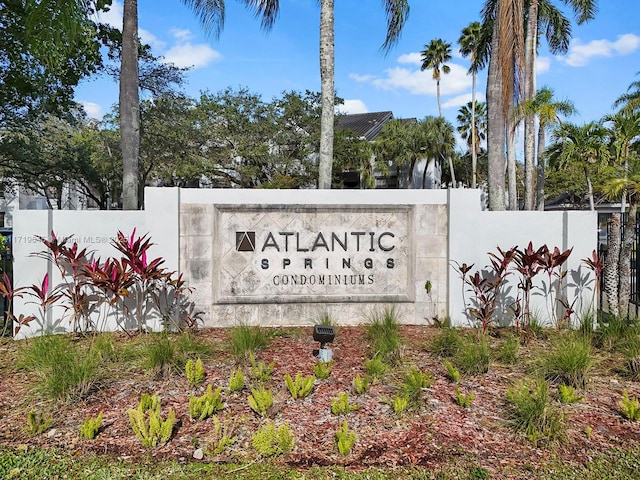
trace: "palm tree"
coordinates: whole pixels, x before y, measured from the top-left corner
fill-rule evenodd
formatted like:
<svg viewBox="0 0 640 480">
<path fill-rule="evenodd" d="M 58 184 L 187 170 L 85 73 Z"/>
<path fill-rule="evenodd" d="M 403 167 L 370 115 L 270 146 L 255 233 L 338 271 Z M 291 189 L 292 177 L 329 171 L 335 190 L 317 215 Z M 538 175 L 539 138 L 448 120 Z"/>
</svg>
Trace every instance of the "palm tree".
<svg viewBox="0 0 640 480">
<path fill-rule="evenodd" d="M 640 81 L 636 80 L 629 85 L 627 92 L 616 99 L 613 106 L 616 108 L 620 107 L 620 112 L 635 111 L 640 110 Z"/>
<path fill-rule="evenodd" d="M 377 158 L 390 163 L 399 168 L 408 168 L 408 179 L 407 188 L 411 189 L 413 185 L 413 174 L 416 162 L 424 157 L 424 152 L 426 148 L 426 140 L 417 122 L 412 123 L 397 119 L 392 119 L 386 123 L 375 140 L 374 150 Z"/>
<path fill-rule="evenodd" d="M 584 172 L 587 185 L 590 210 L 595 210 L 591 174 L 594 170 L 599 172 L 606 165 L 610 157 L 608 146 L 606 142 L 609 131 L 599 123 L 595 122 L 579 125 L 566 122 L 559 125 L 555 130 L 552 137 L 554 143 L 548 147 L 547 151 L 549 156 L 550 164 L 557 168 L 563 168 L 571 164 L 580 165 Z"/>
<path fill-rule="evenodd" d="M 477 140 L 478 136 L 475 131 L 476 125 L 476 89 L 477 73 L 479 69 L 481 57 L 479 51 L 483 43 L 483 35 L 481 23 L 476 21 L 471 23 L 463 29 L 459 38 L 460 52 L 464 58 L 470 57 L 471 63 L 469 70 L 472 76 L 472 98 L 470 103 L 471 107 L 471 130 L 469 136 L 464 138 L 470 138 L 471 142 L 469 148 L 472 158 L 472 175 L 471 188 L 476 188 L 477 184 L 477 157 L 478 149 Z"/>
<path fill-rule="evenodd" d="M 524 100 L 518 107 L 515 114 L 520 118 L 531 116 L 537 116 L 539 120 L 537 146 L 537 171 L 536 194 L 536 210 L 544 210 L 544 187 L 546 136 L 546 129 L 556 124 L 561 124 L 560 115 L 566 116 L 573 115 L 576 111 L 573 103 L 567 100 L 561 101 L 557 101 L 553 99 L 553 90 L 545 86 L 540 89 L 532 100 Z"/>
<path fill-rule="evenodd" d="M 468 150 L 472 157 L 472 189 L 477 185 L 477 158 L 481 151 L 481 142 L 486 139 L 487 121 L 486 102 L 474 102 L 476 103 L 469 102 L 461 107 L 457 116 L 458 125 L 457 130 L 460 134 L 463 140 L 466 140 Z"/>
<path fill-rule="evenodd" d="M 433 159 L 438 162 L 447 161 L 449 166 L 452 185 L 456 186 L 456 179 L 453 161 L 455 142 L 453 125 L 447 121 L 442 117 L 427 116 L 421 123 L 421 129 L 426 135 L 426 144 L 424 152 L 427 161 L 423 173 L 422 184 L 424 188 L 429 160 Z"/>
<path fill-rule="evenodd" d="M 321 117 L 320 149 L 319 154 L 319 171 L 318 188 L 323 189 L 331 188 L 333 153 L 335 92 L 334 81 L 334 60 L 335 56 L 334 33 L 334 0 L 320 0 L 321 9 L 320 18 L 320 62 L 322 110 Z M 388 51 L 398 40 L 402 29 L 408 17 L 409 9 L 408 0 L 383 0 L 387 21 L 387 32 L 385 40 L 382 46 L 382 51 Z"/>
<path fill-rule="evenodd" d="M 448 74 L 451 68 L 445 63 L 451 60 L 451 44 L 439 38 L 431 40 L 429 44 L 424 46 L 424 48 L 421 52 L 422 63 L 421 68 L 422 71 L 429 69 L 433 70 L 432 78 L 436 81 L 437 93 L 437 99 L 439 116 L 442 117 L 442 113 L 440 97 L 440 82 L 442 74 Z"/>
<path fill-rule="evenodd" d="M 140 121 L 138 59 L 138 17 L 137 0 L 124 0 L 123 23 L 122 58 L 120 77 L 120 124 L 123 170 L 123 208 L 126 210 L 139 209 L 138 161 L 140 138 Z M 216 38 L 220 33 L 225 20 L 224 0 L 182 0 L 185 4 L 193 9 L 207 33 L 212 33 Z M 240 0 L 258 16 L 262 17 L 262 26 L 266 29 L 271 28 L 278 14 L 279 0 Z"/>
</svg>

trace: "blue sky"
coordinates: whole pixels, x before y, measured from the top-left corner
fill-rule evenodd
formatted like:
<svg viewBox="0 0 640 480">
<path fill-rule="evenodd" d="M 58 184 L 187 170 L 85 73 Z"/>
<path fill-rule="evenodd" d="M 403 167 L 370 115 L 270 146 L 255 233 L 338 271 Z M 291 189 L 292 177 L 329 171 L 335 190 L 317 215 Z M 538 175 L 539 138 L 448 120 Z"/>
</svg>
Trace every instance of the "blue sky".
<svg viewBox="0 0 640 480">
<path fill-rule="evenodd" d="M 317 0 L 280 0 L 280 14 L 272 30 L 264 33 L 258 20 L 237 1 L 227 0 L 226 22 L 219 40 L 207 37 L 191 11 L 178 0 L 138 0 L 140 37 L 152 46 L 154 53 L 179 66 L 194 66 L 187 76 L 186 94 L 195 97 L 203 90 L 214 92 L 230 87 L 245 87 L 269 101 L 283 91 L 320 91 L 318 50 L 319 34 L 319 6 Z M 463 28 L 473 21 L 480 20 L 481 0 L 410 0 L 411 12 L 399 42 L 386 56 L 380 49 L 385 36 L 386 23 L 382 1 L 369 0 L 335 0 L 336 55 L 336 91 L 345 101 L 344 112 L 355 113 L 391 110 L 396 118 L 423 117 L 437 114 L 436 88 L 430 71 L 420 72 L 419 52 L 435 37 L 452 43 L 451 73 L 443 76 L 441 82 L 443 113 L 454 124 L 458 109 L 471 98 L 471 78 L 467 73 L 469 63 L 459 55 L 457 41 Z M 630 83 L 640 78 L 640 15 L 636 0 L 600 0 L 597 18 L 582 26 L 572 24 L 573 37 L 568 54 L 557 57 L 549 54 L 544 44 L 539 51 L 537 85 L 553 88 L 556 98 L 573 101 L 579 113 L 569 120 L 578 123 L 596 120 L 611 112 L 614 100 L 627 90 Z M 84 105 L 90 116 L 98 118 L 109 111 L 118 98 L 117 83 L 105 78 L 82 82 L 75 98 Z M 114 0 L 112 8 L 103 20 L 121 27 L 122 0 Z M 486 71 L 481 71 L 478 78 L 479 99 L 484 99 Z M 562 7 L 564 2 L 555 0 L 555 4 Z"/>
</svg>

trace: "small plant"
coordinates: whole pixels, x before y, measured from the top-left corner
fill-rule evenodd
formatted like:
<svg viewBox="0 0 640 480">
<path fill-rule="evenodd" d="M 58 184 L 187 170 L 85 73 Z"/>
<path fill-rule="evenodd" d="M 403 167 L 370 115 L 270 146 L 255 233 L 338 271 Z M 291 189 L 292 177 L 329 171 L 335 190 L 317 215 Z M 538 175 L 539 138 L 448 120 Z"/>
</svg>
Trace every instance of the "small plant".
<svg viewBox="0 0 640 480">
<path fill-rule="evenodd" d="M 252 410 L 256 413 L 263 417 L 267 416 L 269 412 L 273 405 L 273 395 L 271 390 L 266 390 L 262 384 L 257 388 L 252 388 L 251 393 L 248 397 L 248 402 Z"/>
<path fill-rule="evenodd" d="M 151 396 L 145 393 L 141 398 L 137 409 L 129 409 L 128 412 L 131 427 L 136 435 L 145 447 L 155 447 L 167 443 L 171 437 L 176 419 L 174 410 L 170 409 L 166 419 L 162 419 L 161 415 L 160 398 L 156 395 Z"/>
<path fill-rule="evenodd" d="M 286 385 L 293 399 L 305 398 L 310 394 L 313 389 L 315 382 L 316 378 L 312 375 L 304 377 L 299 373 L 297 373 L 294 380 L 289 374 L 285 374 L 284 379 Z"/>
<path fill-rule="evenodd" d="M 457 383 L 460 379 L 460 371 L 449 361 L 445 361 L 444 364 L 447 374 L 449 378 L 452 382 Z"/>
<path fill-rule="evenodd" d="M 463 408 L 468 408 L 473 401 L 476 396 L 472 393 L 462 394 L 456 385 L 455 391 L 455 395 L 456 403 Z"/>
<path fill-rule="evenodd" d="M 353 391 L 358 395 L 365 394 L 371 382 L 370 377 L 367 375 L 361 378 L 360 374 L 356 374 L 353 381 L 352 386 Z"/>
<path fill-rule="evenodd" d="M 566 404 L 576 403 L 580 401 L 583 397 L 576 392 L 575 388 L 569 385 L 559 384 L 558 387 L 559 398 L 561 403 Z"/>
<path fill-rule="evenodd" d="M 384 361 L 392 365 L 396 364 L 400 359 L 400 355 L 401 339 L 399 330 L 400 326 L 398 322 L 398 313 L 393 305 L 392 307 L 387 307 L 382 311 L 375 311 L 371 312 L 367 329 L 367 335 L 371 343 L 371 349 L 374 357 L 379 357 Z"/>
<path fill-rule="evenodd" d="M 250 358 L 252 374 L 253 378 L 258 382 L 266 382 L 270 380 L 273 374 L 273 371 L 275 366 L 275 362 L 272 362 L 268 365 L 263 361 L 256 362 L 256 360 L 253 354 L 250 354 Z"/>
<path fill-rule="evenodd" d="M 150 336 L 148 341 L 144 349 L 144 354 L 143 367 L 149 370 L 153 370 L 158 375 L 162 377 L 168 377 L 175 370 L 178 363 L 178 359 L 177 350 L 168 333 L 162 332 Z"/>
<path fill-rule="evenodd" d="M 593 432 L 592 426 L 588 425 L 585 427 L 585 434 L 587 438 L 587 439 L 591 439 Z"/>
<path fill-rule="evenodd" d="M 203 382 L 205 377 L 205 373 L 202 361 L 199 357 L 195 362 L 191 358 L 186 362 L 185 369 L 185 374 L 189 385 L 194 386 L 199 384 Z"/>
<path fill-rule="evenodd" d="M 489 345 L 485 334 L 480 334 L 467 337 L 461 342 L 460 347 L 454 356 L 454 362 L 461 372 L 470 375 L 478 375 L 488 372 L 490 361 L 490 354 Z"/>
<path fill-rule="evenodd" d="M 101 427 L 102 423 L 103 415 L 101 411 L 96 418 L 86 418 L 83 422 L 80 428 L 79 432 L 81 437 L 86 439 L 91 440 L 95 439 Z"/>
<path fill-rule="evenodd" d="M 314 373 L 314 375 L 319 379 L 325 379 L 329 377 L 331 373 L 333 364 L 333 360 L 328 361 L 330 362 L 321 361 L 311 367 Z"/>
<path fill-rule="evenodd" d="M 415 367 L 412 367 L 406 374 L 401 386 L 401 390 L 408 400 L 411 406 L 417 406 L 419 402 L 423 389 L 432 385 L 435 380 L 434 379 L 430 372 L 425 372 L 421 371 Z"/>
<path fill-rule="evenodd" d="M 365 370 L 368 376 L 372 379 L 380 379 L 386 372 L 388 368 L 387 364 L 383 360 L 380 356 L 375 356 L 370 359 L 365 361 Z"/>
<path fill-rule="evenodd" d="M 623 392 L 623 396 L 621 401 L 619 402 L 619 406 L 624 417 L 630 420 L 635 421 L 640 420 L 640 401 L 636 398 L 630 398 L 626 389 Z"/>
<path fill-rule="evenodd" d="M 451 327 L 444 327 L 439 334 L 434 338 L 429 346 L 429 350 L 437 356 L 445 358 L 451 358 L 457 353 L 461 345 L 461 338 L 458 330 Z"/>
<path fill-rule="evenodd" d="M 350 453 L 357 439 L 357 435 L 349 429 L 346 419 L 342 424 L 341 428 L 336 431 L 335 436 L 336 440 L 336 444 L 338 451 L 341 455 L 346 456 Z"/>
<path fill-rule="evenodd" d="M 224 426 L 216 416 L 213 416 L 213 422 L 214 426 L 211 435 L 211 439 L 208 444 L 207 451 L 214 455 L 220 455 L 229 446 L 234 444 L 236 440 L 233 432 L 233 428 L 230 429 Z"/>
<path fill-rule="evenodd" d="M 267 334 L 258 326 L 253 327 L 243 323 L 231 328 L 231 343 L 232 353 L 238 358 L 245 359 L 249 356 L 253 356 L 255 352 L 264 348 L 267 344 Z"/>
<path fill-rule="evenodd" d="M 331 403 L 331 413 L 334 415 L 342 415 L 347 414 L 360 408 L 360 406 L 356 404 L 350 404 L 348 394 L 343 392 L 339 392 L 337 398 L 332 398 Z"/>
<path fill-rule="evenodd" d="M 38 435 L 42 433 L 47 430 L 50 426 L 52 422 L 52 418 L 47 418 L 44 414 L 40 412 L 36 413 L 35 411 L 31 410 L 27 416 L 27 425 L 25 428 L 26 433 L 30 435 Z"/>
<path fill-rule="evenodd" d="M 530 382 L 523 382 L 509 388 L 507 392 L 507 403 L 509 407 L 510 423 L 516 431 L 524 434 L 530 441 L 536 445 L 540 442 L 550 443 L 563 441 L 566 437 L 564 417 L 561 411 L 552 405 L 549 396 L 549 385 L 544 379 Z"/>
<path fill-rule="evenodd" d="M 397 393 L 390 402 L 389 402 L 395 414 L 400 415 L 409 409 L 409 396 L 405 393 Z"/>
<path fill-rule="evenodd" d="M 266 457 L 274 457 L 287 454 L 292 450 L 295 443 L 294 438 L 287 423 L 280 424 L 277 428 L 272 421 L 268 421 L 257 430 L 252 437 L 252 445 L 261 456 Z"/>
<path fill-rule="evenodd" d="M 215 392 L 212 390 L 212 386 L 208 384 L 205 392 L 201 397 L 191 395 L 189 399 L 189 413 L 192 419 L 203 420 L 210 417 L 225 407 L 224 402 L 221 397 L 222 387 L 218 387 Z"/>
<path fill-rule="evenodd" d="M 556 341 L 551 350 L 545 353 L 539 361 L 544 377 L 551 381 L 565 384 L 577 388 L 585 388 L 588 380 L 588 375 L 593 367 L 592 350 L 590 341 L 578 334 L 572 332 L 563 335 Z"/>
<path fill-rule="evenodd" d="M 515 335 L 510 335 L 499 345 L 498 350 L 496 357 L 499 362 L 503 364 L 509 365 L 514 364 L 517 360 L 519 352 L 520 346 L 520 341 Z"/>
<path fill-rule="evenodd" d="M 237 392 L 242 391 L 245 387 L 245 378 L 242 370 L 239 368 L 232 372 L 231 372 L 228 384 L 229 391 L 233 393 L 233 392 Z"/>
</svg>

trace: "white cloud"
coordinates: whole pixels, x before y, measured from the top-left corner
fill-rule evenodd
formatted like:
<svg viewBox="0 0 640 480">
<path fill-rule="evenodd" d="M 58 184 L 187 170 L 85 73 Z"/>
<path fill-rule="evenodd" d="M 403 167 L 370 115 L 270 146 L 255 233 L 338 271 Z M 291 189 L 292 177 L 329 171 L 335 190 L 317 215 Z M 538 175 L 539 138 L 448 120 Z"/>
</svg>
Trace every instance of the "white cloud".
<svg viewBox="0 0 640 480">
<path fill-rule="evenodd" d="M 411 53 L 402 55 L 397 59 L 398 63 L 403 64 L 414 64 L 419 66 L 422 65 L 421 54 L 418 52 L 413 52 Z"/>
<path fill-rule="evenodd" d="M 374 75 L 369 74 L 365 75 L 361 75 L 353 73 L 349 73 L 348 77 L 357 82 L 364 83 L 368 83 L 372 81 L 376 78 Z"/>
<path fill-rule="evenodd" d="M 88 117 L 94 119 L 101 120 L 103 116 L 102 110 L 102 106 L 93 102 L 85 101 L 81 101 L 79 102 L 84 109 Z"/>
<path fill-rule="evenodd" d="M 210 47 L 206 44 L 192 44 L 189 42 L 184 42 L 173 46 L 163 54 L 165 63 L 172 63 L 176 66 L 182 68 L 191 67 L 195 69 L 208 66 L 209 64 L 222 58 L 221 54 Z"/>
<path fill-rule="evenodd" d="M 97 16 L 97 21 L 108 25 L 119 30 L 122 30 L 123 20 L 123 3 L 118 0 L 113 0 L 108 12 L 100 12 Z"/>
<path fill-rule="evenodd" d="M 458 108 L 472 101 L 472 92 L 463 94 L 448 99 L 442 103 L 442 109 L 454 108 L 458 109 Z M 476 102 L 483 102 L 485 98 L 484 94 L 481 92 L 476 92 Z"/>
<path fill-rule="evenodd" d="M 170 30 L 170 32 L 173 36 L 175 38 L 180 42 L 186 42 L 190 40 L 193 36 L 192 32 L 191 31 L 187 29 L 182 29 L 174 28 Z"/>
<path fill-rule="evenodd" d="M 386 77 L 363 76 L 367 80 L 361 80 L 372 84 L 380 89 L 389 90 L 408 90 L 411 94 L 436 96 L 436 83 L 432 76 L 432 71 L 428 70 L 422 71 L 418 69 L 412 69 L 400 67 L 394 67 L 389 69 L 385 70 Z M 441 95 L 446 95 L 458 93 L 463 91 L 471 86 L 471 76 L 467 75 L 467 69 L 457 64 L 450 64 L 450 73 L 441 75 L 440 87 L 441 89 Z M 354 79 L 354 73 L 350 76 Z"/>
<path fill-rule="evenodd" d="M 349 114 L 368 113 L 369 110 L 363 101 L 358 99 L 351 99 L 349 100 L 345 100 L 343 105 L 338 106 L 338 112 L 345 114 Z"/>
<path fill-rule="evenodd" d="M 539 75 L 545 73 L 550 70 L 551 63 L 551 59 L 548 57 L 538 56 L 536 59 L 536 75 Z"/>
<path fill-rule="evenodd" d="M 571 44 L 567 56 L 557 58 L 569 66 L 578 67 L 587 65 L 591 57 L 607 57 L 628 55 L 640 48 L 640 36 L 630 33 L 618 36 L 616 41 L 612 41 L 604 39 L 590 41 L 589 43 L 583 44 L 578 38 Z"/>
</svg>

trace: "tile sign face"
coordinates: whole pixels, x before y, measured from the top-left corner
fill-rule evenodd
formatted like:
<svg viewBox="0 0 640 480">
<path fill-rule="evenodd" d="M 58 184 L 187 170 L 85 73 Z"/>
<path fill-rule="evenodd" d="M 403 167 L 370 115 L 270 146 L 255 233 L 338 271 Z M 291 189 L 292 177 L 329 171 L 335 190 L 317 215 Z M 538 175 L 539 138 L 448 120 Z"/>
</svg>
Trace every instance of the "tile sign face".
<svg viewBox="0 0 640 480">
<path fill-rule="evenodd" d="M 214 230 L 214 298 L 217 303 L 347 302 L 390 301 L 411 301 L 413 246 L 409 235 L 412 230 L 412 208 L 407 206 L 353 206 L 335 207 L 275 206 L 218 206 L 215 213 Z"/>
</svg>

